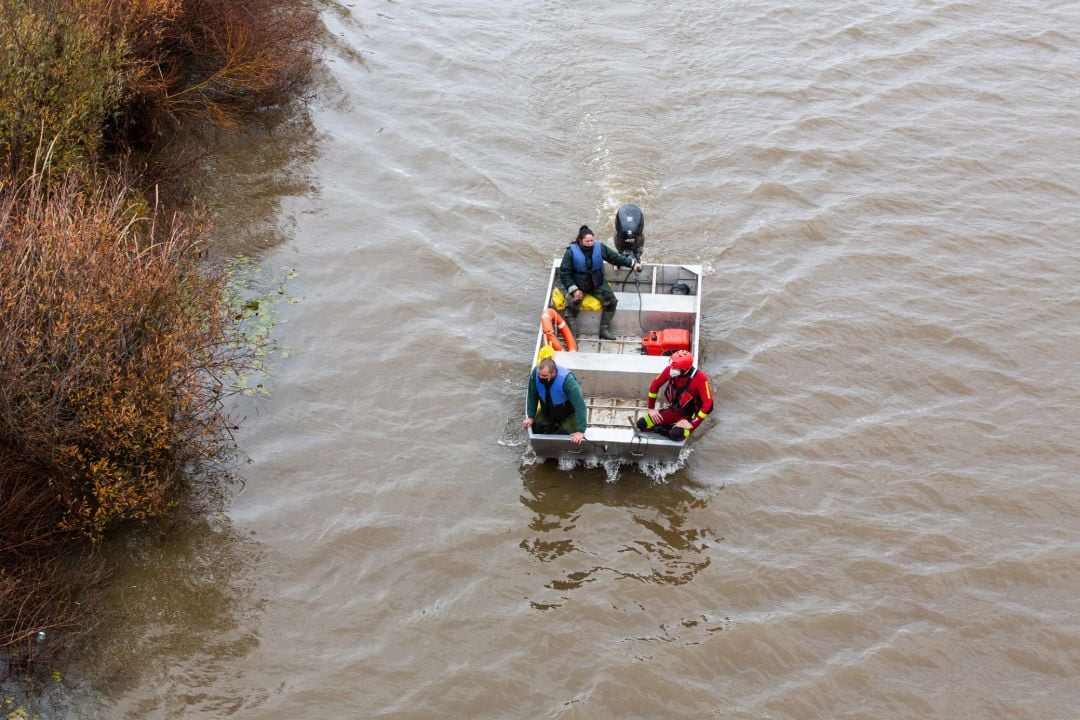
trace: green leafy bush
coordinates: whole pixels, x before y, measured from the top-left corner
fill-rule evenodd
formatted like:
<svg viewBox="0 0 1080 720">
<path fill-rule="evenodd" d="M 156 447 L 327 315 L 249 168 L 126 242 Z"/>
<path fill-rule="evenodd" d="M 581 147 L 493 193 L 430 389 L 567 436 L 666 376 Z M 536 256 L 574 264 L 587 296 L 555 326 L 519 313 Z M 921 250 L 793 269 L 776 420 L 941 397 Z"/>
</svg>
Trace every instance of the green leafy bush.
<svg viewBox="0 0 1080 720">
<path fill-rule="evenodd" d="M 33 164 L 35 155 L 52 148 L 50 166 L 59 173 L 96 154 L 101 146 L 105 122 L 121 100 L 122 78 L 120 71 L 121 43 L 105 38 L 81 10 L 80 3 L 0 0 L 0 117 L 0 172 L 9 178 L 24 178 Z"/>
</svg>

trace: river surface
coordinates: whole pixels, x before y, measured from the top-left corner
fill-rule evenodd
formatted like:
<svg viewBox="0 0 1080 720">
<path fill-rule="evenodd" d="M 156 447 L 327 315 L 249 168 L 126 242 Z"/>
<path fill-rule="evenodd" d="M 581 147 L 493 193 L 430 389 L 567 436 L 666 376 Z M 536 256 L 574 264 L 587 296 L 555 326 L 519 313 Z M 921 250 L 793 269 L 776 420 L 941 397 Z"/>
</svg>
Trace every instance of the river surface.
<svg viewBox="0 0 1080 720">
<path fill-rule="evenodd" d="M 111 611 L 82 659 L 66 668 L 56 718 L 732 718 L 947 718 L 1070 720 L 1080 713 L 1080 11 L 1077 1 L 730 2 L 612 3 L 356 0 L 325 5 L 325 61 L 310 114 L 225 146 L 202 193 L 220 213 L 221 253 L 255 255 L 267 276 L 291 274 L 276 331 L 282 345 L 266 399 L 239 404 L 245 485 L 223 512 L 185 523 L 162 540 L 129 540 L 109 597 Z M 564 468 L 530 461 L 518 427 L 548 265 L 584 222 L 609 239 L 617 207 L 637 202 L 647 218 L 646 261 L 698 263 L 706 267 L 702 365 L 714 382 L 717 420 L 679 469 Z"/>
</svg>

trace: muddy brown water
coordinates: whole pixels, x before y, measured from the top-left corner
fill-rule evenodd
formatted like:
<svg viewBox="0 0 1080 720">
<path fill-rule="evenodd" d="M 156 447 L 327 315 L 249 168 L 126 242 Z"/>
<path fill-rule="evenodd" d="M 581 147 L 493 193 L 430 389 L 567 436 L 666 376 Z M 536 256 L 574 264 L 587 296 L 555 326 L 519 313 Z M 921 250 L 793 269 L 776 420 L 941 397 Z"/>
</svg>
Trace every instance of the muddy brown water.
<svg viewBox="0 0 1080 720">
<path fill-rule="evenodd" d="M 191 522 L 162 542 L 130 542 L 110 597 L 111 611 L 85 655 L 65 669 L 51 714 L 71 718 L 1031 718 L 1076 718 L 1080 701 L 1080 332 L 1080 5 L 1074 2 L 787 2 L 425 3 L 362 0 L 327 4 L 325 65 L 309 120 L 291 120 L 217 155 L 204 192 L 220 214 L 221 252 L 255 254 L 267 274 L 295 271 L 276 331 L 288 355 L 276 359 L 269 400 L 242 404 L 246 486 L 223 514 Z M 716 422 L 680 468 L 571 468 L 529 461 L 517 429 L 547 266 L 583 222 L 609 238 L 616 207 L 635 201 L 647 216 L 646 259 L 705 265 L 703 362 L 717 395 Z"/>
</svg>

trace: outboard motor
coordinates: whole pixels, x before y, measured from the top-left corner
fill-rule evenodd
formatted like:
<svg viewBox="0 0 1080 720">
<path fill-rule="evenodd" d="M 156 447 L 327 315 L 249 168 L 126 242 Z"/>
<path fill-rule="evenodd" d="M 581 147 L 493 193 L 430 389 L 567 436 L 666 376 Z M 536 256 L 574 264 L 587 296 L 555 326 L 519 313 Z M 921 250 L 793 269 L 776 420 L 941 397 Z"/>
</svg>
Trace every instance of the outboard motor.
<svg viewBox="0 0 1080 720">
<path fill-rule="evenodd" d="M 624 204 L 617 212 L 615 220 L 615 232 L 614 239 L 616 250 L 620 253 L 632 256 L 640 262 L 644 244 L 644 218 L 641 210 L 636 204 Z"/>
</svg>

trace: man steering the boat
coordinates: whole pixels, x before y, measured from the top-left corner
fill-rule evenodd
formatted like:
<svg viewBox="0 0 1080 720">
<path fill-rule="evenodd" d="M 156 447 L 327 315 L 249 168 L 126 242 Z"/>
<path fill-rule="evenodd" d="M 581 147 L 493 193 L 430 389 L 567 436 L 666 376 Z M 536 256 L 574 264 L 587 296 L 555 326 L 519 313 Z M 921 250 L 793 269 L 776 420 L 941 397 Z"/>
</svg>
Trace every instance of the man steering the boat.
<svg viewBox="0 0 1080 720">
<path fill-rule="evenodd" d="M 552 358 L 542 359 L 530 375 L 527 398 L 527 416 L 522 424 L 524 428 L 532 427 L 534 432 L 545 434 L 569 434 L 571 443 L 578 445 L 584 443 L 587 426 L 587 411 L 581 387 L 571 371 L 557 366 Z"/>
<path fill-rule="evenodd" d="M 684 440 L 704 421 L 713 408 L 713 401 L 708 379 L 705 373 L 693 366 L 693 355 L 685 350 L 678 350 L 671 357 L 670 362 L 650 384 L 648 398 L 648 413 L 637 420 L 636 426 L 639 430 L 656 432 L 676 441 Z M 657 398 L 662 386 L 667 407 L 661 410 L 656 409 Z"/>
<path fill-rule="evenodd" d="M 573 334 L 577 334 L 575 322 L 586 294 L 592 294 L 600 301 L 602 308 L 599 331 L 599 337 L 604 340 L 616 340 L 611 328 L 617 304 L 617 298 L 607 282 L 604 272 L 604 261 L 619 267 L 633 268 L 637 272 L 641 271 L 641 264 L 632 257 L 621 254 L 604 244 L 595 242 L 594 234 L 587 225 L 582 225 L 574 241 L 568 246 L 560 265 L 559 272 L 560 283 L 567 289 L 565 319 Z"/>
</svg>

